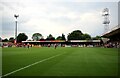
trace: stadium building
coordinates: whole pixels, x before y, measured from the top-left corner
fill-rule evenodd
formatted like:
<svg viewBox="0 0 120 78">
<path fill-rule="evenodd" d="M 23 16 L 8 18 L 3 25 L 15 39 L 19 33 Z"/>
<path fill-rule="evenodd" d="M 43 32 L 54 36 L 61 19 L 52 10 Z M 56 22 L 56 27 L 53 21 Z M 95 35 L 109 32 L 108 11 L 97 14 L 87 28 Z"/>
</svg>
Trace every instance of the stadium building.
<svg viewBox="0 0 120 78">
<path fill-rule="evenodd" d="M 23 44 L 29 44 L 27 43 L 34 45 L 38 45 L 47 47 L 48 46 L 54 46 L 54 44 L 57 44 L 58 46 L 65 47 L 72 47 L 70 46 L 75 47 L 88 47 L 99 46 L 101 44 L 101 40 L 71 40 L 67 41 L 63 40 L 51 40 L 47 41 L 22 41 Z"/>
<path fill-rule="evenodd" d="M 108 47 L 118 47 L 116 48 L 120 47 L 120 24 L 116 26 L 109 31 L 102 35 L 102 37 L 109 38 L 110 39 L 107 44 Z"/>
</svg>

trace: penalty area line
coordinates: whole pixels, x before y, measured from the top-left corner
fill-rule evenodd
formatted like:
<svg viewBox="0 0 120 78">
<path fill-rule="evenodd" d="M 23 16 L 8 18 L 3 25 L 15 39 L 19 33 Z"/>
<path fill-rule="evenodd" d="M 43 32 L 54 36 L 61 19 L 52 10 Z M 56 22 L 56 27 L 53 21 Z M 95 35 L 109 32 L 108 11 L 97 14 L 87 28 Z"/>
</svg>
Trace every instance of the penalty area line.
<svg viewBox="0 0 120 78">
<path fill-rule="evenodd" d="M 12 74 L 22 70 L 32 66 L 40 63 L 51 59 L 64 54 L 66 53 L 61 53 L 63 54 L 60 54 L 47 58 L 36 62 L 26 66 L 13 71 L 2 76 L 3 77 L 8 76 Z"/>
</svg>

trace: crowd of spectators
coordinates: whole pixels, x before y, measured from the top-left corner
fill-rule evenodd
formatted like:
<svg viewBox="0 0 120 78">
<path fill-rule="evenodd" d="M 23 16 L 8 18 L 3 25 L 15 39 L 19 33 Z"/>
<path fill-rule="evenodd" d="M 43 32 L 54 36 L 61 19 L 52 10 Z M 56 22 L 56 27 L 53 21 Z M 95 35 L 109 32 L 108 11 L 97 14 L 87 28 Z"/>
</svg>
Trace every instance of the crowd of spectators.
<svg viewBox="0 0 120 78">
<path fill-rule="evenodd" d="M 64 44 L 56 44 L 58 47 L 99 47 L 112 48 L 120 48 L 120 42 L 116 41 L 110 41 L 104 44 L 68 44 L 70 45 Z M 54 47 L 55 44 L 44 44 L 40 45 L 41 44 L 34 45 L 36 44 L 32 44 L 26 43 L 28 44 L 22 43 L 18 43 L 16 44 L 9 42 L 5 43 L 0 43 L 0 47 L 4 47 L 2 48 L 7 47 L 25 47 L 23 48 L 30 47 Z"/>
<path fill-rule="evenodd" d="M 104 45 L 105 48 L 120 48 L 120 42 L 116 41 L 111 41 L 113 42 L 109 42 Z"/>
</svg>

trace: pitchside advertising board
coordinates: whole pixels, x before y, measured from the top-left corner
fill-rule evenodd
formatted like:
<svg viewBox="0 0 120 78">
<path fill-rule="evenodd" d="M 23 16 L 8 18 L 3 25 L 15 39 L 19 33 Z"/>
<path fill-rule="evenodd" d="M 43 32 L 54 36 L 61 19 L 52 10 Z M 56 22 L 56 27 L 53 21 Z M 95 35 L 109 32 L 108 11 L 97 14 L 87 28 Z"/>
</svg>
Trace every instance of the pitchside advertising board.
<svg viewBox="0 0 120 78">
<path fill-rule="evenodd" d="M 70 42 L 100 42 L 100 40 L 70 40 Z"/>
<path fill-rule="evenodd" d="M 65 42 L 65 40 L 53 40 L 45 41 L 47 40 L 43 41 L 21 41 L 24 42 Z"/>
<path fill-rule="evenodd" d="M 101 40 L 71 40 L 68 42 L 101 42 Z M 51 40 L 47 41 L 22 41 L 23 43 L 26 42 L 67 42 L 64 40 Z"/>
</svg>

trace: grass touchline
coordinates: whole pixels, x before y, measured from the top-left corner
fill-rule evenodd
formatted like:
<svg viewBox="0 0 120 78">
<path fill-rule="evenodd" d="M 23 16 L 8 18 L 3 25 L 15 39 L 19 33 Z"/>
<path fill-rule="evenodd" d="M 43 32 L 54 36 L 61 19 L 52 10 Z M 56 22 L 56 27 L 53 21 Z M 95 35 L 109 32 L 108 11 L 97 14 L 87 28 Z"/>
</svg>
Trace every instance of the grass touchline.
<svg viewBox="0 0 120 78">
<path fill-rule="evenodd" d="M 3 77 L 6 76 L 10 75 L 17 72 L 27 68 L 37 64 L 51 59 L 61 55 L 64 54 L 63 52 L 62 54 L 60 54 L 53 56 L 50 57 L 39 61 L 32 64 L 26 66 L 18 69 L 9 73 L 8 73 L 4 75 L 3 76 Z"/>
</svg>

